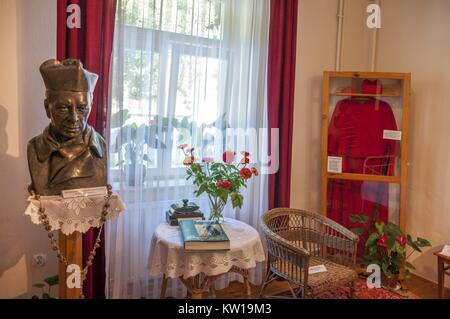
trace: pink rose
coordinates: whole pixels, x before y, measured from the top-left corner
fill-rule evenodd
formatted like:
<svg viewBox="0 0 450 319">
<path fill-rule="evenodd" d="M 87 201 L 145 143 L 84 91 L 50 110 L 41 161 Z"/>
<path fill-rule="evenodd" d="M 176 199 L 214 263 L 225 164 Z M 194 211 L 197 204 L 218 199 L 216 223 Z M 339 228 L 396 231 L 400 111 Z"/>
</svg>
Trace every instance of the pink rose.
<svg viewBox="0 0 450 319">
<path fill-rule="evenodd" d="M 202 159 L 202 162 L 209 164 L 207 163 L 213 163 L 214 161 L 215 160 L 211 157 L 205 157 Z"/>
</svg>

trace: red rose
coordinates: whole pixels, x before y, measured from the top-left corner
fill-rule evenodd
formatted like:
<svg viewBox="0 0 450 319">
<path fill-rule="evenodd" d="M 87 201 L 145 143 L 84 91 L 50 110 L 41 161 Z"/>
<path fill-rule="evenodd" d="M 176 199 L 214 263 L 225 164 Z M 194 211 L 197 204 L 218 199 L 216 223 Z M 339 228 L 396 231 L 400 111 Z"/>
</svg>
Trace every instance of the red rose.
<svg viewBox="0 0 450 319">
<path fill-rule="evenodd" d="M 228 164 L 232 163 L 233 161 L 234 163 L 235 156 L 235 152 L 231 151 L 225 151 L 222 156 L 223 160 L 223 162 L 227 163 Z"/>
<path fill-rule="evenodd" d="M 385 234 L 383 234 L 378 241 L 378 245 L 381 247 L 387 248 L 387 244 L 386 242 L 388 238 L 389 237 Z"/>
<path fill-rule="evenodd" d="M 407 242 L 406 237 L 403 237 L 397 236 L 396 239 L 397 242 L 401 244 L 399 245 L 405 246 Z"/>
<path fill-rule="evenodd" d="M 254 175 L 257 176 L 259 175 L 259 173 L 256 167 L 252 167 L 251 170 Z"/>
<path fill-rule="evenodd" d="M 231 186 L 231 182 L 226 180 L 227 181 L 223 181 L 221 180 L 216 183 L 216 184 L 218 188 L 229 188 Z"/>
<path fill-rule="evenodd" d="M 245 167 L 240 170 L 240 172 L 241 176 L 245 179 L 248 179 L 252 177 L 252 171 L 248 168 Z"/>
</svg>

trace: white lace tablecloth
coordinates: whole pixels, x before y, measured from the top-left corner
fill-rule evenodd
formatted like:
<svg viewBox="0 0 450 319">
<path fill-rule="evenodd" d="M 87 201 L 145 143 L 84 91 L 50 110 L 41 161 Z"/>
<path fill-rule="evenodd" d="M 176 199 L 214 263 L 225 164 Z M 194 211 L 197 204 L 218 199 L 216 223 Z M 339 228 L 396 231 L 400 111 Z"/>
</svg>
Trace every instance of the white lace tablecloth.
<svg viewBox="0 0 450 319">
<path fill-rule="evenodd" d="M 103 207 L 106 202 L 106 196 L 101 195 L 99 196 L 93 196 L 70 198 L 64 198 L 61 196 L 41 196 L 40 201 L 31 196 L 27 200 L 29 203 L 24 214 L 30 216 L 31 220 L 34 224 L 41 224 L 38 213 L 41 201 L 49 220 L 52 230 L 61 230 L 63 234 L 68 235 L 76 231 L 83 233 L 87 232 L 92 227 L 100 227 L 101 220 L 101 215 Z M 108 220 L 116 219 L 120 213 L 126 210 L 125 205 L 118 194 L 113 193 L 109 201 L 110 206 L 106 218 Z"/>
<path fill-rule="evenodd" d="M 163 273 L 169 278 L 176 278 L 181 276 L 188 278 L 203 273 L 208 276 L 212 276 L 227 273 L 234 266 L 243 269 L 248 269 L 256 267 L 256 262 L 261 262 L 265 260 L 265 255 L 259 233 L 252 227 L 247 224 L 237 220 L 226 218 L 222 225 L 230 241 L 231 250 L 224 252 L 189 252 L 184 250 L 182 235 L 178 226 L 170 226 L 166 223 L 160 224 L 156 229 L 153 236 L 150 251 L 149 264 L 149 268 L 151 275 L 157 276 Z"/>
</svg>

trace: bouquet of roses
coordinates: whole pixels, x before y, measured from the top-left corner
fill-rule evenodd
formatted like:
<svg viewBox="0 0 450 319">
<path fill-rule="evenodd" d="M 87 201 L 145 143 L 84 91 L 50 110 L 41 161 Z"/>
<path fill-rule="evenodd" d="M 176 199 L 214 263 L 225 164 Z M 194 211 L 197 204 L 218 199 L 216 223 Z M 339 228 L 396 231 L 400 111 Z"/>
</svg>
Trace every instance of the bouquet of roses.
<svg viewBox="0 0 450 319">
<path fill-rule="evenodd" d="M 232 151 L 225 151 L 222 156 L 222 162 L 214 162 L 214 158 L 208 157 L 202 158 L 201 162 L 197 161 L 194 148 L 189 148 L 184 144 L 177 147 L 183 151 L 185 158 L 183 163 L 186 167 L 187 180 L 193 178 L 193 184 L 198 188 L 193 192 L 197 197 L 206 192 L 211 209 L 210 219 L 220 221 L 223 217 L 223 210 L 229 199 L 231 199 L 232 207 L 237 207 L 242 208 L 244 199 L 240 191 L 243 187 L 247 187 L 247 182 L 250 178 L 260 175 L 256 167 L 249 167 L 250 163 L 250 154 L 245 151 L 241 152 L 241 157 L 238 163 L 235 163 L 236 157 L 236 153 Z"/>
</svg>

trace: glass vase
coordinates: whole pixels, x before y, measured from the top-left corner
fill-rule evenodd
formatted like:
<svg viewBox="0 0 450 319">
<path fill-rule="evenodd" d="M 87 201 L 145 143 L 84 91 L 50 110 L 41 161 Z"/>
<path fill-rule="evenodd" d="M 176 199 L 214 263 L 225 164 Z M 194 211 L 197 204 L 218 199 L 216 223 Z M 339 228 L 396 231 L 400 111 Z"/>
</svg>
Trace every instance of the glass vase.
<svg viewBox="0 0 450 319">
<path fill-rule="evenodd" d="M 217 197 L 211 197 L 211 195 L 209 199 L 210 209 L 210 213 L 209 220 L 212 221 L 219 223 L 223 223 L 224 222 L 223 211 L 225 204 L 222 200 Z"/>
</svg>

